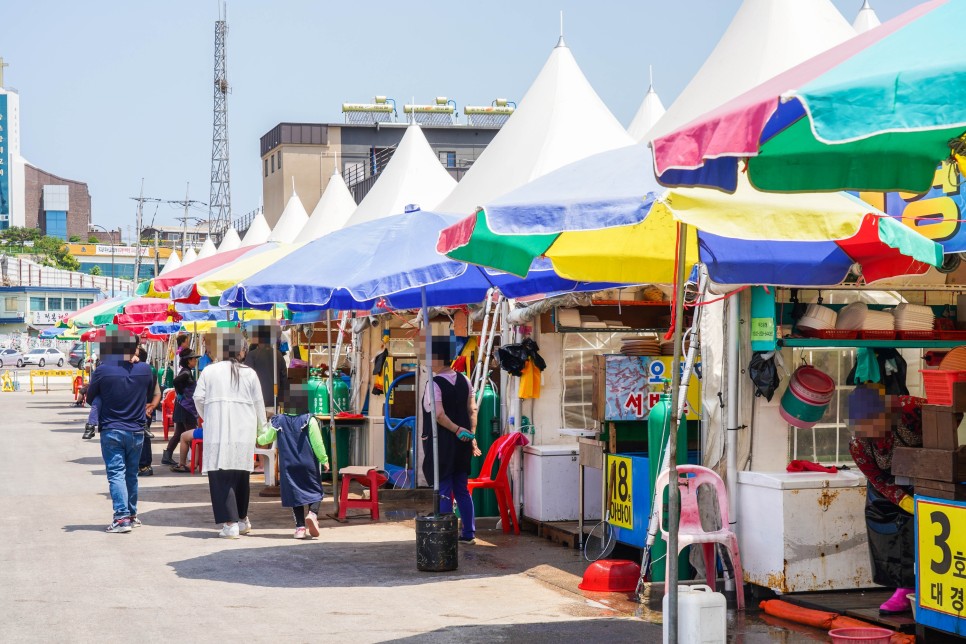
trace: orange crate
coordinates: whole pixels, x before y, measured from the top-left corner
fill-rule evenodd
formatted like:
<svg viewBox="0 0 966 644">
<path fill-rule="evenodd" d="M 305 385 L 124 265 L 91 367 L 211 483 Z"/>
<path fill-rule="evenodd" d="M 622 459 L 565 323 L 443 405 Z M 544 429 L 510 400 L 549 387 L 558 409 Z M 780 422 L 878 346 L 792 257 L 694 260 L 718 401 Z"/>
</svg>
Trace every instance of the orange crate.
<svg viewBox="0 0 966 644">
<path fill-rule="evenodd" d="M 922 330 L 910 331 L 897 331 L 897 338 L 900 340 L 933 340 L 937 339 L 937 332 L 930 330 Z"/>
<path fill-rule="evenodd" d="M 966 381 L 966 371 L 935 369 L 924 369 L 919 371 L 922 375 L 928 404 L 932 405 L 947 406 L 951 405 L 953 401 L 953 383 Z"/>
<path fill-rule="evenodd" d="M 866 340 L 891 340 L 896 339 L 896 332 L 893 330 L 859 330 L 859 338 Z"/>
</svg>

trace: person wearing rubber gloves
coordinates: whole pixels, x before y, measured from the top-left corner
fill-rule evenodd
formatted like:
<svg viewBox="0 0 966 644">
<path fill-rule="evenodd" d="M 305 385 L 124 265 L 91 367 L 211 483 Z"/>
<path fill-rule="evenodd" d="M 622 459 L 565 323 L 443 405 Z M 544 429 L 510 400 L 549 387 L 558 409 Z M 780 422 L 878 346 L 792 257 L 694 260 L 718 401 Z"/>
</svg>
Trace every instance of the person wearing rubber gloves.
<svg viewBox="0 0 966 644">
<path fill-rule="evenodd" d="M 912 609 L 907 595 L 915 592 L 915 548 L 913 512 L 914 508 L 913 493 L 909 487 L 897 485 L 891 470 L 893 452 L 896 447 L 922 447 L 922 399 L 910 396 L 886 396 L 878 386 L 860 385 L 849 395 L 849 421 L 855 433 L 849 447 L 853 461 L 868 480 L 865 514 L 874 583 L 897 589 L 892 597 L 880 606 L 880 615 L 907 613 Z"/>
</svg>

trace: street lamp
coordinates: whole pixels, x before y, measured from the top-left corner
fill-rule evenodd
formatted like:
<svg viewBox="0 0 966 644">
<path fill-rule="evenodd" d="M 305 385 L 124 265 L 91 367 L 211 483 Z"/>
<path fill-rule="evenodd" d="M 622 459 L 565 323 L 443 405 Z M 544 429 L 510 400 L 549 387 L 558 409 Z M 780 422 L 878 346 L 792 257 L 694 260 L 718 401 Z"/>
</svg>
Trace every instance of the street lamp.
<svg viewBox="0 0 966 644">
<path fill-rule="evenodd" d="M 99 228 L 110 235 L 111 243 L 111 295 L 113 298 L 116 294 L 115 287 L 115 242 L 114 231 L 106 228 L 104 226 L 91 224 L 90 228 Z"/>
</svg>

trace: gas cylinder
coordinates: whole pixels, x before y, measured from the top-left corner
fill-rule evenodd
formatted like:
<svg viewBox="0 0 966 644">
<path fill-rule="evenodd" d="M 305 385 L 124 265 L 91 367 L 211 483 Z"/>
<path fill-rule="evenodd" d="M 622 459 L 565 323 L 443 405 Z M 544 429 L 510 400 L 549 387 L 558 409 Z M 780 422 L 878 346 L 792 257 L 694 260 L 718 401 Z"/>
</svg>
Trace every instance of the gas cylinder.
<svg viewBox="0 0 966 644">
<path fill-rule="evenodd" d="M 483 462 L 490 447 L 500 434 L 500 405 L 499 396 L 491 385 L 487 383 L 484 388 L 478 408 L 476 435 L 477 443 L 482 455 L 471 460 L 471 479 L 480 476 Z M 488 517 L 499 516 L 499 512 L 495 494 L 492 490 L 481 489 L 473 492 L 473 499 L 476 516 Z"/>
<path fill-rule="evenodd" d="M 653 491 L 660 471 L 672 418 L 671 411 L 672 398 L 670 393 L 665 392 L 660 396 L 660 400 L 650 411 L 648 419 L 648 443 L 649 491 Z M 651 549 L 651 561 L 661 562 L 651 567 L 651 580 L 655 582 L 664 581 L 666 569 L 664 563 L 664 557 L 667 551 L 667 545 L 659 533 Z M 683 416 L 679 419 L 676 460 L 678 465 L 685 464 L 687 460 L 687 419 Z M 683 572 L 688 570 L 688 554 L 686 549 L 679 557 L 679 570 Z M 664 508 L 667 508 L 667 494 L 665 490 Z"/>
<path fill-rule="evenodd" d="M 309 401 L 309 412 L 314 414 L 329 415 L 328 377 L 319 370 L 313 370 L 306 383 Z M 335 377 L 333 383 L 333 394 L 335 401 L 335 413 L 350 411 L 350 389 L 342 377 Z"/>
</svg>

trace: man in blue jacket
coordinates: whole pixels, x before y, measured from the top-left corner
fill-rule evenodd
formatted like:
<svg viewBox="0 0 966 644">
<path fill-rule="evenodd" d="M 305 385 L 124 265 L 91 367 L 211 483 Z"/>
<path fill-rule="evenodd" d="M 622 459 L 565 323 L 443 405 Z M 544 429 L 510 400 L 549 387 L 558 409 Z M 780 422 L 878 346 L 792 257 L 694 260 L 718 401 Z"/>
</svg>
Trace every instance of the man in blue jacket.
<svg viewBox="0 0 966 644">
<path fill-rule="evenodd" d="M 137 518 L 138 468 L 142 447 L 147 410 L 155 388 L 154 377 L 149 365 L 143 362 L 130 362 L 138 344 L 136 336 L 124 330 L 110 331 L 101 348 L 102 363 L 91 377 L 86 397 L 88 403 L 100 397 L 100 404 L 98 428 L 102 454 L 105 463 L 114 512 L 113 520 L 106 532 L 126 534 L 141 523 Z"/>
</svg>

